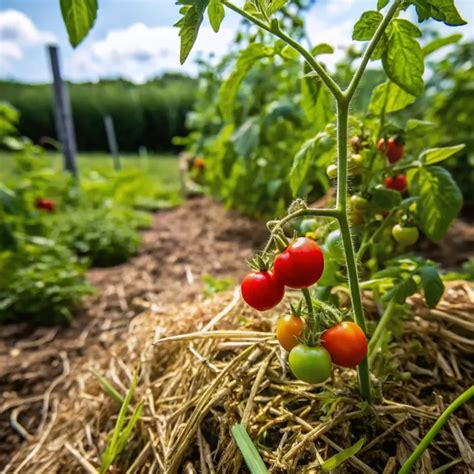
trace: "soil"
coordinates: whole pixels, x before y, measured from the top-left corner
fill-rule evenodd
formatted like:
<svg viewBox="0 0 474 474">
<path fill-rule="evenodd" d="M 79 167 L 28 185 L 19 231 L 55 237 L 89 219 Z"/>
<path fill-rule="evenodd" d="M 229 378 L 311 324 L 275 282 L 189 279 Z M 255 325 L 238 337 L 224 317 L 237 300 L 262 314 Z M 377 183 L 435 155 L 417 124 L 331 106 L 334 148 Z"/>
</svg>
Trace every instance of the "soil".
<svg viewBox="0 0 474 474">
<path fill-rule="evenodd" d="M 238 281 L 247 270 L 246 261 L 266 241 L 267 233 L 264 223 L 253 221 L 226 210 L 220 205 L 208 198 L 196 198 L 186 202 L 178 208 L 156 214 L 152 228 L 144 233 L 140 253 L 125 264 L 113 268 L 91 269 L 88 279 L 98 292 L 88 299 L 70 327 L 31 327 L 24 323 L 1 327 L 0 335 L 0 466 L 6 465 L 13 452 L 43 424 L 41 410 L 45 390 L 52 390 L 51 381 L 68 372 L 71 363 L 78 358 L 91 358 L 109 349 L 110 339 L 125 339 L 132 319 L 145 310 L 152 309 L 154 313 L 169 313 L 171 308 L 184 302 L 193 302 L 202 297 L 205 286 L 202 278 L 206 273 L 217 279 L 232 278 Z M 466 256 L 472 255 L 473 227 L 459 221 L 444 241 L 438 244 L 423 247 L 423 252 L 450 268 L 456 265 Z M 452 256 L 456 247 L 456 257 Z"/>
</svg>

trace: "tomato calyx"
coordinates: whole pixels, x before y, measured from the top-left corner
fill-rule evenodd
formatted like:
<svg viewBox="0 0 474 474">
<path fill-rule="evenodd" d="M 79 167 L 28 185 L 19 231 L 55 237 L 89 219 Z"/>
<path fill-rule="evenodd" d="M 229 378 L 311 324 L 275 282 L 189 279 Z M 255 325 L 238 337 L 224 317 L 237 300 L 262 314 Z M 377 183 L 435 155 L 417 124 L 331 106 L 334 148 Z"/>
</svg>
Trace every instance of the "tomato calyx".
<svg viewBox="0 0 474 474">
<path fill-rule="evenodd" d="M 252 270 L 256 272 L 264 272 L 270 270 L 272 263 L 270 259 L 267 255 L 259 254 L 247 261 L 247 263 L 248 267 Z"/>
</svg>

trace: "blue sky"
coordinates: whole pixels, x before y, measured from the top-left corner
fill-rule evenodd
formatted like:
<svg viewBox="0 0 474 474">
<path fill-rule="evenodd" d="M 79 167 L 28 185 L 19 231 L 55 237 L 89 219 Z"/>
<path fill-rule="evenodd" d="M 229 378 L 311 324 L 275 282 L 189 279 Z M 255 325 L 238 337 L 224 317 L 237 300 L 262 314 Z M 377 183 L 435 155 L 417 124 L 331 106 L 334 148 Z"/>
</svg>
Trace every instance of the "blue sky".
<svg viewBox="0 0 474 474">
<path fill-rule="evenodd" d="M 228 50 L 239 21 L 235 14 L 228 12 L 219 34 L 214 34 L 206 22 L 202 28 L 195 48 L 185 67 L 180 67 L 178 60 L 179 46 L 177 31 L 172 26 L 178 17 L 178 9 L 172 0 L 99 0 L 100 7 L 96 23 L 91 33 L 75 50 L 69 46 L 59 7 L 59 0 L 0 0 L 0 77 L 29 82 L 43 82 L 51 80 L 44 45 L 53 42 L 59 44 L 61 48 L 64 76 L 73 81 L 94 81 L 102 77 L 124 77 L 139 83 L 165 71 L 180 71 L 194 73 L 196 69 L 193 60 L 204 52 L 212 52 L 218 57 Z M 350 42 L 353 24 L 362 11 L 375 8 L 376 0 L 318 0 L 316 4 L 307 14 L 306 21 L 311 40 L 315 43 L 323 41 L 338 45 L 339 51 L 328 61 L 332 62 L 342 55 L 342 48 Z M 470 38 L 474 38 L 474 0 L 455 0 L 462 15 L 468 22 L 467 26 L 450 28 L 433 21 L 430 26 L 435 27 L 446 35 L 458 31 Z"/>
</svg>

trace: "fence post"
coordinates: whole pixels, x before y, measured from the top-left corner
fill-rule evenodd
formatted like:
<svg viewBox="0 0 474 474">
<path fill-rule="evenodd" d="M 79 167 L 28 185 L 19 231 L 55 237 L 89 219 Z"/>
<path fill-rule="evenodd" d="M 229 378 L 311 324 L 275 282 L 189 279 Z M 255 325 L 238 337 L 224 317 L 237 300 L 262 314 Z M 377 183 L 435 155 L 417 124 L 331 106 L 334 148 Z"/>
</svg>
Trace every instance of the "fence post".
<svg viewBox="0 0 474 474">
<path fill-rule="evenodd" d="M 67 171 L 71 173 L 74 177 L 78 177 L 78 172 L 76 158 L 76 145 L 74 127 L 67 87 L 62 79 L 59 61 L 59 48 L 55 45 L 48 45 L 48 50 L 51 69 L 53 76 L 54 107 L 57 133 L 61 144 L 64 157 L 64 166 Z"/>
<path fill-rule="evenodd" d="M 121 166 L 116 137 L 112 116 L 108 115 L 104 117 L 104 121 L 106 132 L 109 149 L 111 153 L 113 158 L 114 168 L 117 171 L 121 169 Z"/>
</svg>

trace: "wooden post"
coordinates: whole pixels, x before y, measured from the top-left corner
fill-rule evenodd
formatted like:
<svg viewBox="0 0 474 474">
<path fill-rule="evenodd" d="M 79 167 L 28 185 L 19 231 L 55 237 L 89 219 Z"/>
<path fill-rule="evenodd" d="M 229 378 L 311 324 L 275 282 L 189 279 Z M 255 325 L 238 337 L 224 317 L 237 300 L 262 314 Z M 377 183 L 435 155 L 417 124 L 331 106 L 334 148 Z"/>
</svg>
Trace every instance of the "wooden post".
<svg viewBox="0 0 474 474">
<path fill-rule="evenodd" d="M 111 116 L 108 115 L 104 117 L 104 121 L 106 132 L 109 149 L 111 153 L 113 158 L 114 168 L 117 171 L 121 169 L 121 166 L 116 137 L 113 120 Z"/>
<path fill-rule="evenodd" d="M 78 176 L 78 172 L 76 158 L 76 145 L 74 128 L 69 97 L 66 85 L 62 79 L 59 61 L 59 51 L 57 45 L 49 45 L 48 50 L 53 80 L 54 104 L 57 134 L 61 144 L 64 157 L 64 166 L 66 170 L 76 177 Z"/>
</svg>

